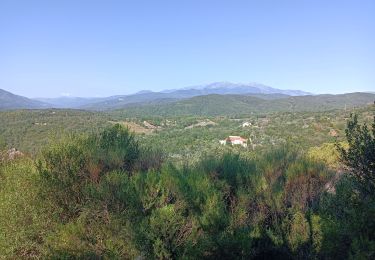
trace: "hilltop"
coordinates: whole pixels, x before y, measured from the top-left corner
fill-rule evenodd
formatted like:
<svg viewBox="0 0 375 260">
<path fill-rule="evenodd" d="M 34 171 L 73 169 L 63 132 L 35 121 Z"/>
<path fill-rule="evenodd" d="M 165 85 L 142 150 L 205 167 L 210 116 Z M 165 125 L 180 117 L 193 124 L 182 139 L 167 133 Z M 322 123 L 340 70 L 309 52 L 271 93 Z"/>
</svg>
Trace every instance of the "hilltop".
<svg viewBox="0 0 375 260">
<path fill-rule="evenodd" d="M 48 108 L 58 108 L 79 109 L 97 111 L 114 111 L 121 110 L 130 115 L 174 116 L 185 115 L 207 115 L 211 116 L 224 115 L 234 115 L 254 113 L 310 111 L 322 111 L 364 106 L 375 101 L 375 93 L 353 93 L 334 95 L 315 95 L 299 90 L 285 90 L 273 88 L 259 83 L 241 84 L 226 82 L 219 82 L 206 85 L 160 91 L 161 92 L 142 91 L 129 95 L 121 95 L 98 98 L 91 98 L 69 97 L 31 99 L 13 94 L 0 89 L 0 110 L 25 109 Z"/>
<path fill-rule="evenodd" d="M 299 96 L 293 97 L 267 99 L 254 96 L 234 95 L 219 95 L 215 94 L 195 97 L 188 99 L 163 104 L 143 105 L 132 106 L 122 110 L 116 112 L 134 116 L 178 116 L 189 115 L 212 116 L 231 116 L 255 113 L 284 112 L 313 111 L 326 111 L 336 109 L 341 109 L 357 107 L 361 107 L 374 102 L 375 98 L 375 94 L 363 93 L 348 93 L 350 94 L 332 95 Z"/>
<path fill-rule="evenodd" d="M 7 91 L 0 89 L 0 110 L 4 110 L 23 109 L 28 109 L 45 108 L 49 106 L 48 104 L 35 100 L 30 99 L 22 96 L 16 95 Z"/>
<path fill-rule="evenodd" d="M 194 97 L 210 95 L 214 94 L 221 95 L 248 95 L 268 99 L 282 98 L 292 96 L 301 96 L 311 94 L 300 90 L 283 90 L 257 83 L 250 83 L 246 84 L 226 82 L 216 82 L 212 84 L 193 86 L 177 89 L 164 90 L 159 92 L 147 91 L 141 91 L 135 94 L 109 97 L 103 100 L 82 106 L 82 108 L 93 110 L 110 110 L 123 108 L 131 106 L 144 105 L 144 104 L 153 105 L 163 103 L 169 103 L 180 100 L 187 99 Z"/>
</svg>

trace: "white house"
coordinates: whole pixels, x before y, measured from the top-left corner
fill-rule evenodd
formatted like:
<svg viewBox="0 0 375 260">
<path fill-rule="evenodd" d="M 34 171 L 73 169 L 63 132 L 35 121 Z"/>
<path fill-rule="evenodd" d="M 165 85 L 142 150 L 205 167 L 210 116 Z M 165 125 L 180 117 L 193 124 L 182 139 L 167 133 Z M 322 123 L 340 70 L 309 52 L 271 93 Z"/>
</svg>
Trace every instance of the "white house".
<svg viewBox="0 0 375 260">
<path fill-rule="evenodd" d="M 243 129 L 245 127 L 250 127 L 252 124 L 249 122 L 244 122 L 242 125 Z"/>
<path fill-rule="evenodd" d="M 219 140 L 220 144 L 225 145 L 228 143 L 232 145 L 240 145 L 244 147 L 247 147 L 247 139 L 245 139 L 239 136 L 229 136 L 229 137 L 223 140 Z"/>
</svg>

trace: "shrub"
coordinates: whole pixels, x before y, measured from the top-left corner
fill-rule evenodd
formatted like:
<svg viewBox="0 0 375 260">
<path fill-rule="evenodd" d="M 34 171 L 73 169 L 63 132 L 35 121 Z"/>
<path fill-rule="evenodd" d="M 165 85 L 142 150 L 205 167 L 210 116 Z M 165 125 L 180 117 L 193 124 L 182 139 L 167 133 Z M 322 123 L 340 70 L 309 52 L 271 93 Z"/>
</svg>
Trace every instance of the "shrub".
<svg viewBox="0 0 375 260">
<path fill-rule="evenodd" d="M 70 136 L 48 147 L 42 152 L 42 156 L 37 162 L 37 168 L 42 178 L 44 185 L 43 193 L 47 196 L 53 198 L 57 205 L 64 209 L 64 214 L 61 216 L 64 220 L 77 215 L 88 199 L 86 189 L 91 183 L 99 183 L 101 178 L 107 173 L 117 169 L 122 172 L 132 170 L 138 158 L 139 154 L 138 144 L 133 135 L 118 124 L 105 130 L 98 135 L 94 134 L 87 136 Z"/>
<path fill-rule="evenodd" d="M 345 131 L 347 141 L 349 146 L 347 149 L 338 144 L 337 147 L 340 153 L 340 158 L 342 162 L 347 168 L 348 172 L 352 177 L 361 193 L 365 196 L 368 195 L 375 196 L 375 115 L 371 131 L 369 130 L 366 124 L 362 126 L 358 123 L 358 115 L 351 115 L 351 119 L 348 121 L 347 128 Z"/>
</svg>

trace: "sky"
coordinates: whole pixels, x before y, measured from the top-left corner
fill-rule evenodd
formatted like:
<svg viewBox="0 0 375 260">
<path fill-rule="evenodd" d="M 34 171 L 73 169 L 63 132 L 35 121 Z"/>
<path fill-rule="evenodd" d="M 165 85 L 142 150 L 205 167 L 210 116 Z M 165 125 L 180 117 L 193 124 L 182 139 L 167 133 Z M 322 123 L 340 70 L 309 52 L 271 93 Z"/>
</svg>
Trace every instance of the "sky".
<svg viewBox="0 0 375 260">
<path fill-rule="evenodd" d="M 375 1 L 371 0 L 328 0 L 246 0 L 225 0 L 148 0 L 119 1 L 109 0 L 50 0 L 40 1 L 0 0 L 0 88 L 26 97 L 55 97 L 64 95 L 90 97 L 133 93 L 142 90 L 158 90 L 179 88 L 222 81 L 241 83 L 256 82 L 282 89 L 298 89 L 314 93 L 340 93 L 360 91 L 375 91 Z"/>
</svg>

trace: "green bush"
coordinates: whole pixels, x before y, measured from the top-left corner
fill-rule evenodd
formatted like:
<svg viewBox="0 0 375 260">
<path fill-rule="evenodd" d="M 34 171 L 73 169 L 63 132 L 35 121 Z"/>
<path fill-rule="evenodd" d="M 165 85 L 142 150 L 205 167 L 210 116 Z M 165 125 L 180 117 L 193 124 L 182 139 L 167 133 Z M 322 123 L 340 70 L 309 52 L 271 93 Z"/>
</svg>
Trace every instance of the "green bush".
<svg viewBox="0 0 375 260">
<path fill-rule="evenodd" d="M 0 252 L 1 258 L 11 259 L 32 258 L 40 258 L 46 253 L 45 242 L 46 237 L 52 232 L 56 224 L 51 217 L 52 209 L 50 202 L 41 200 L 39 196 L 39 180 L 37 172 L 34 167 L 33 162 L 29 159 L 23 159 L 0 165 Z"/>
<path fill-rule="evenodd" d="M 37 163 L 37 168 L 41 176 L 46 196 L 53 198 L 57 205 L 64 209 L 63 218 L 68 218 L 78 214 L 82 206 L 90 199 L 86 193 L 87 186 L 92 183 L 98 183 L 102 177 L 108 172 L 117 169 L 121 171 L 130 170 L 134 167 L 139 154 L 138 144 L 133 135 L 119 125 L 116 125 L 105 130 L 101 133 L 97 135 L 81 136 L 70 136 L 57 143 L 51 145 L 44 150 L 41 157 Z"/>
<path fill-rule="evenodd" d="M 100 259 L 234 259 L 323 259 L 370 258 L 374 257 L 375 199 L 367 190 L 361 188 L 354 174 L 344 174 L 338 179 L 327 166 L 305 154 L 295 146 L 289 144 L 260 153 L 220 150 L 220 154 L 202 155 L 198 162 L 181 165 L 163 162 L 164 157 L 152 148 L 145 148 L 128 130 L 116 125 L 99 133 L 69 136 L 46 147 L 35 162 L 27 158 L 3 163 L 0 167 L 0 233 L 0 253 L 7 258 Z M 359 156 L 372 155 L 366 138 L 359 138 L 360 142 L 350 142 L 346 154 L 353 152 L 353 144 L 362 149 Z M 369 173 L 353 167 L 360 165 L 351 163 L 347 169 L 363 174 Z M 365 158 L 357 158 L 359 162 L 367 162 Z"/>
</svg>

